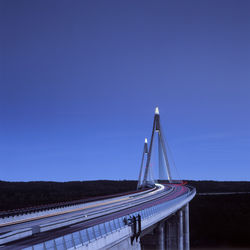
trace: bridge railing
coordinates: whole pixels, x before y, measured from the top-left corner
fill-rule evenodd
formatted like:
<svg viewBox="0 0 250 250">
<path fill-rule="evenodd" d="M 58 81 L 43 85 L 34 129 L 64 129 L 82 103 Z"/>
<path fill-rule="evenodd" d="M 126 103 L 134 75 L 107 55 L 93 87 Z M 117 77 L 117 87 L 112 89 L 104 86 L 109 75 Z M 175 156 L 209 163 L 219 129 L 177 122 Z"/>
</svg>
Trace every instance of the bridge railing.
<svg viewBox="0 0 250 250">
<path fill-rule="evenodd" d="M 195 189 L 191 189 L 188 193 L 172 200 L 162 203 L 156 205 L 127 215 L 119 218 L 114 219 L 110 221 L 93 226 L 76 232 L 59 237 L 55 239 L 51 240 L 25 248 L 25 250 L 42 250 L 59 249 L 63 249 L 76 248 L 82 246 L 87 246 L 91 243 L 99 239 L 107 236 L 123 229 L 129 226 L 124 222 L 126 221 L 134 216 L 137 217 L 139 214 L 141 217 L 141 221 L 148 220 L 149 218 L 170 207 L 177 203 L 186 197 L 193 195 L 196 191 Z"/>
</svg>

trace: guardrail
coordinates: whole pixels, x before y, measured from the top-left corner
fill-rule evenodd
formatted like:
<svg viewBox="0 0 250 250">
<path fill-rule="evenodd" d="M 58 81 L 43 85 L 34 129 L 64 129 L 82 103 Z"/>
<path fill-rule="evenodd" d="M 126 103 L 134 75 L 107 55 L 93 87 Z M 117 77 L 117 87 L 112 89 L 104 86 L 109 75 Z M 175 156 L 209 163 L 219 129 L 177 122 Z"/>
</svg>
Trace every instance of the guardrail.
<svg viewBox="0 0 250 250">
<path fill-rule="evenodd" d="M 181 200 L 182 200 L 191 196 L 190 200 L 195 195 L 196 191 L 194 188 L 186 194 L 172 200 L 141 210 L 141 211 L 129 214 L 126 216 L 119 218 L 103 223 L 69 234 L 38 244 L 25 248 L 25 250 L 42 250 L 59 249 L 80 248 L 78 247 L 88 248 L 88 245 L 102 238 L 114 233 L 119 232 L 124 229 L 127 229 L 127 237 L 131 237 L 131 230 L 128 230 L 129 226 L 124 223 L 131 218 L 140 215 L 142 224 L 143 224 L 152 217 L 167 209 L 172 206 L 172 207 Z"/>
<path fill-rule="evenodd" d="M 0 219 L 3 218 L 7 218 L 16 216 L 21 215 L 31 214 L 37 212 L 41 212 L 49 210 L 65 208 L 71 206 L 79 205 L 80 204 L 98 201 L 106 199 L 110 199 L 122 196 L 140 193 L 142 191 L 133 191 L 131 192 L 127 192 L 110 195 L 100 196 L 77 200 L 71 201 L 61 202 L 50 204 L 36 206 L 18 209 L 9 210 L 5 211 L 0 211 Z M 142 192 L 147 192 L 151 190 L 147 189 L 146 190 Z"/>
<path fill-rule="evenodd" d="M 75 216 L 69 218 L 59 219 L 55 220 L 55 221 L 43 224 L 37 224 L 28 228 L 30 234 L 24 234 L 22 230 L 16 230 L 9 233 L 9 232 L 0 235 L 0 245 L 3 244 L 14 241 L 14 240 L 24 238 L 33 234 L 47 231 L 56 229 L 85 221 L 96 217 L 96 215 L 101 216 L 108 214 L 112 212 L 116 212 L 122 209 L 131 207 L 135 205 L 134 201 L 129 204 L 124 204 L 112 209 L 112 211 L 109 207 L 103 208 L 101 212 L 99 210 L 95 211 L 95 210 L 90 213 L 86 214 L 75 215 Z M 51 213 L 61 213 L 59 212 L 65 213 L 69 208 L 68 206 L 65 210 L 59 209 L 55 209 L 51 211 L 47 211 L 39 213 L 34 213 L 26 215 L 21 217 L 17 216 L 13 217 L 9 222 L 15 221 L 19 221 L 26 218 L 32 220 L 32 218 L 36 219 L 43 215 L 48 215 Z M 69 207 L 71 209 L 75 209 L 79 208 L 80 210 L 85 208 L 86 205 L 96 204 L 95 205 L 103 201 L 102 200 L 93 203 L 81 204 Z M 144 191 L 139 194 L 131 194 L 135 197 L 149 193 L 156 189 L 151 189 L 153 190 L 148 190 Z M 132 196 L 130 195 L 123 196 L 123 197 Z M 8 220 L 6 224 L 4 225 L 8 225 Z M 111 198 L 110 201 L 115 198 Z"/>
<path fill-rule="evenodd" d="M 0 217 L 3 216 L 0 219 L 0 225 L 2 226 L 5 224 L 12 223 L 24 220 L 31 219 L 36 219 L 37 217 L 41 217 L 47 215 L 52 215 L 55 213 L 65 213 L 69 210 L 76 209 L 84 209 L 86 205 L 97 204 L 103 201 L 103 199 L 99 200 L 94 200 L 94 202 L 91 198 L 88 202 L 73 204 L 70 201 L 67 205 L 55 208 L 49 207 L 42 209 L 44 210 L 37 211 L 21 212 L 23 213 L 13 215 L 9 215 L 8 212 L 0 214 Z M 136 196 L 140 196 L 140 195 L 148 193 L 154 190 L 156 188 L 148 190 L 137 192 L 131 192 L 125 193 L 123 197 L 132 196 L 130 195 Z M 105 197 L 109 200 L 115 199 L 116 198 L 120 196 L 111 195 Z M 89 201 L 92 200 L 91 202 Z"/>
<path fill-rule="evenodd" d="M 0 245 L 7 243 L 11 241 L 13 241 L 21 239 L 25 237 L 31 236 L 33 232 L 32 233 L 32 228 L 27 228 L 23 229 L 12 231 L 8 233 L 1 235 L 0 236 Z"/>
</svg>

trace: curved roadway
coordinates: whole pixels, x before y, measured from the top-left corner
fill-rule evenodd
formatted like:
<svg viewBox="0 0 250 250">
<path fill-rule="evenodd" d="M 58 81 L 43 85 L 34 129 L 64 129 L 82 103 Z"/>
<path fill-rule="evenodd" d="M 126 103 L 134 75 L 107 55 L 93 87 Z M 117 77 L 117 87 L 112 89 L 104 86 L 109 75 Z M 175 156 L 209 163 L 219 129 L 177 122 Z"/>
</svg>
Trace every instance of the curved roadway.
<svg viewBox="0 0 250 250">
<path fill-rule="evenodd" d="M 127 215 L 156 205 L 165 202 L 172 200 L 189 192 L 191 190 L 187 186 L 176 184 L 164 184 L 166 185 L 156 184 L 157 188 L 152 189 L 148 191 L 144 191 L 137 193 L 118 197 L 97 202 L 86 203 L 83 208 L 77 208 L 69 209 L 66 211 L 53 213 L 51 214 L 45 215 L 35 219 L 27 219 L 20 222 L 8 223 L 0 225 L 0 234 L 25 228 L 30 228 L 34 226 L 41 226 L 45 224 L 54 224 L 59 223 L 64 220 L 72 220 L 79 217 L 83 218 L 82 222 L 73 224 L 66 227 L 62 227 L 52 230 L 46 232 L 42 232 L 21 240 L 9 243 L 2 247 L 9 249 L 20 249 L 68 234 L 99 224 L 118 218 L 122 217 Z"/>
</svg>

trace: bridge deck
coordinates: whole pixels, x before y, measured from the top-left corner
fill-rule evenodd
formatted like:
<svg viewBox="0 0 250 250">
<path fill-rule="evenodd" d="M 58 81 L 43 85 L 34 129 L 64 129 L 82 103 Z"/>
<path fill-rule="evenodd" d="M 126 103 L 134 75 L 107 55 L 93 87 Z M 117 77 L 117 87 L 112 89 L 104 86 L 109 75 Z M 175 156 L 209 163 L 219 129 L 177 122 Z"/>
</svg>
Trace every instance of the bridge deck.
<svg viewBox="0 0 250 250">
<path fill-rule="evenodd" d="M 189 187 L 176 184 L 167 184 L 163 186 L 158 184 L 158 188 L 145 192 L 140 192 L 136 194 L 127 195 L 100 201 L 98 202 L 86 203 L 84 208 L 69 210 L 65 213 L 61 214 L 55 214 L 34 220 L 28 220 L 21 223 L 14 223 L 10 225 L 0 226 L 0 232 L 14 231 L 19 229 L 30 228 L 38 225 L 42 227 L 47 224 L 53 224 L 60 223 L 65 220 L 72 220 L 75 218 L 82 217 L 82 221 L 78 223 L 74 223 L 67 226 L 44 232 L 39 233 L 27 238 L 5 244 L 6 249 L 22 249 L 29 246 L 37 244 L 69 234 L 110 221 L 120 218 L 119 223 L 123 223 L 123 218 L 129 215 L 158 205 L 163 203 L 167 203 L 190 193 L 190 189 Z"/>
</svg>

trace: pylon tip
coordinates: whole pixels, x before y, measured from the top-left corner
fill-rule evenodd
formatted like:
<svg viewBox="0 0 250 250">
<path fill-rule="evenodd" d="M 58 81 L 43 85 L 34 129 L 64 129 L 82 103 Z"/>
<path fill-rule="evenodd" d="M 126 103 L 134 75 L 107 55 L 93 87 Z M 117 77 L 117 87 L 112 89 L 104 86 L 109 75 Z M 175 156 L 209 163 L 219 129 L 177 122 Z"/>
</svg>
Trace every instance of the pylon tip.
<svg viewBox="0 0 250 250">
<path fill-rule="evenodd" d="M 155 114 L 158 115 L 159 115 L 159 108 L 157 106 L 155 109 Z"/>
<path fill-rule="evenodd" d="M 147 145 L 147 138 L 145 138 L 145 142 Z"/>
</svg>

